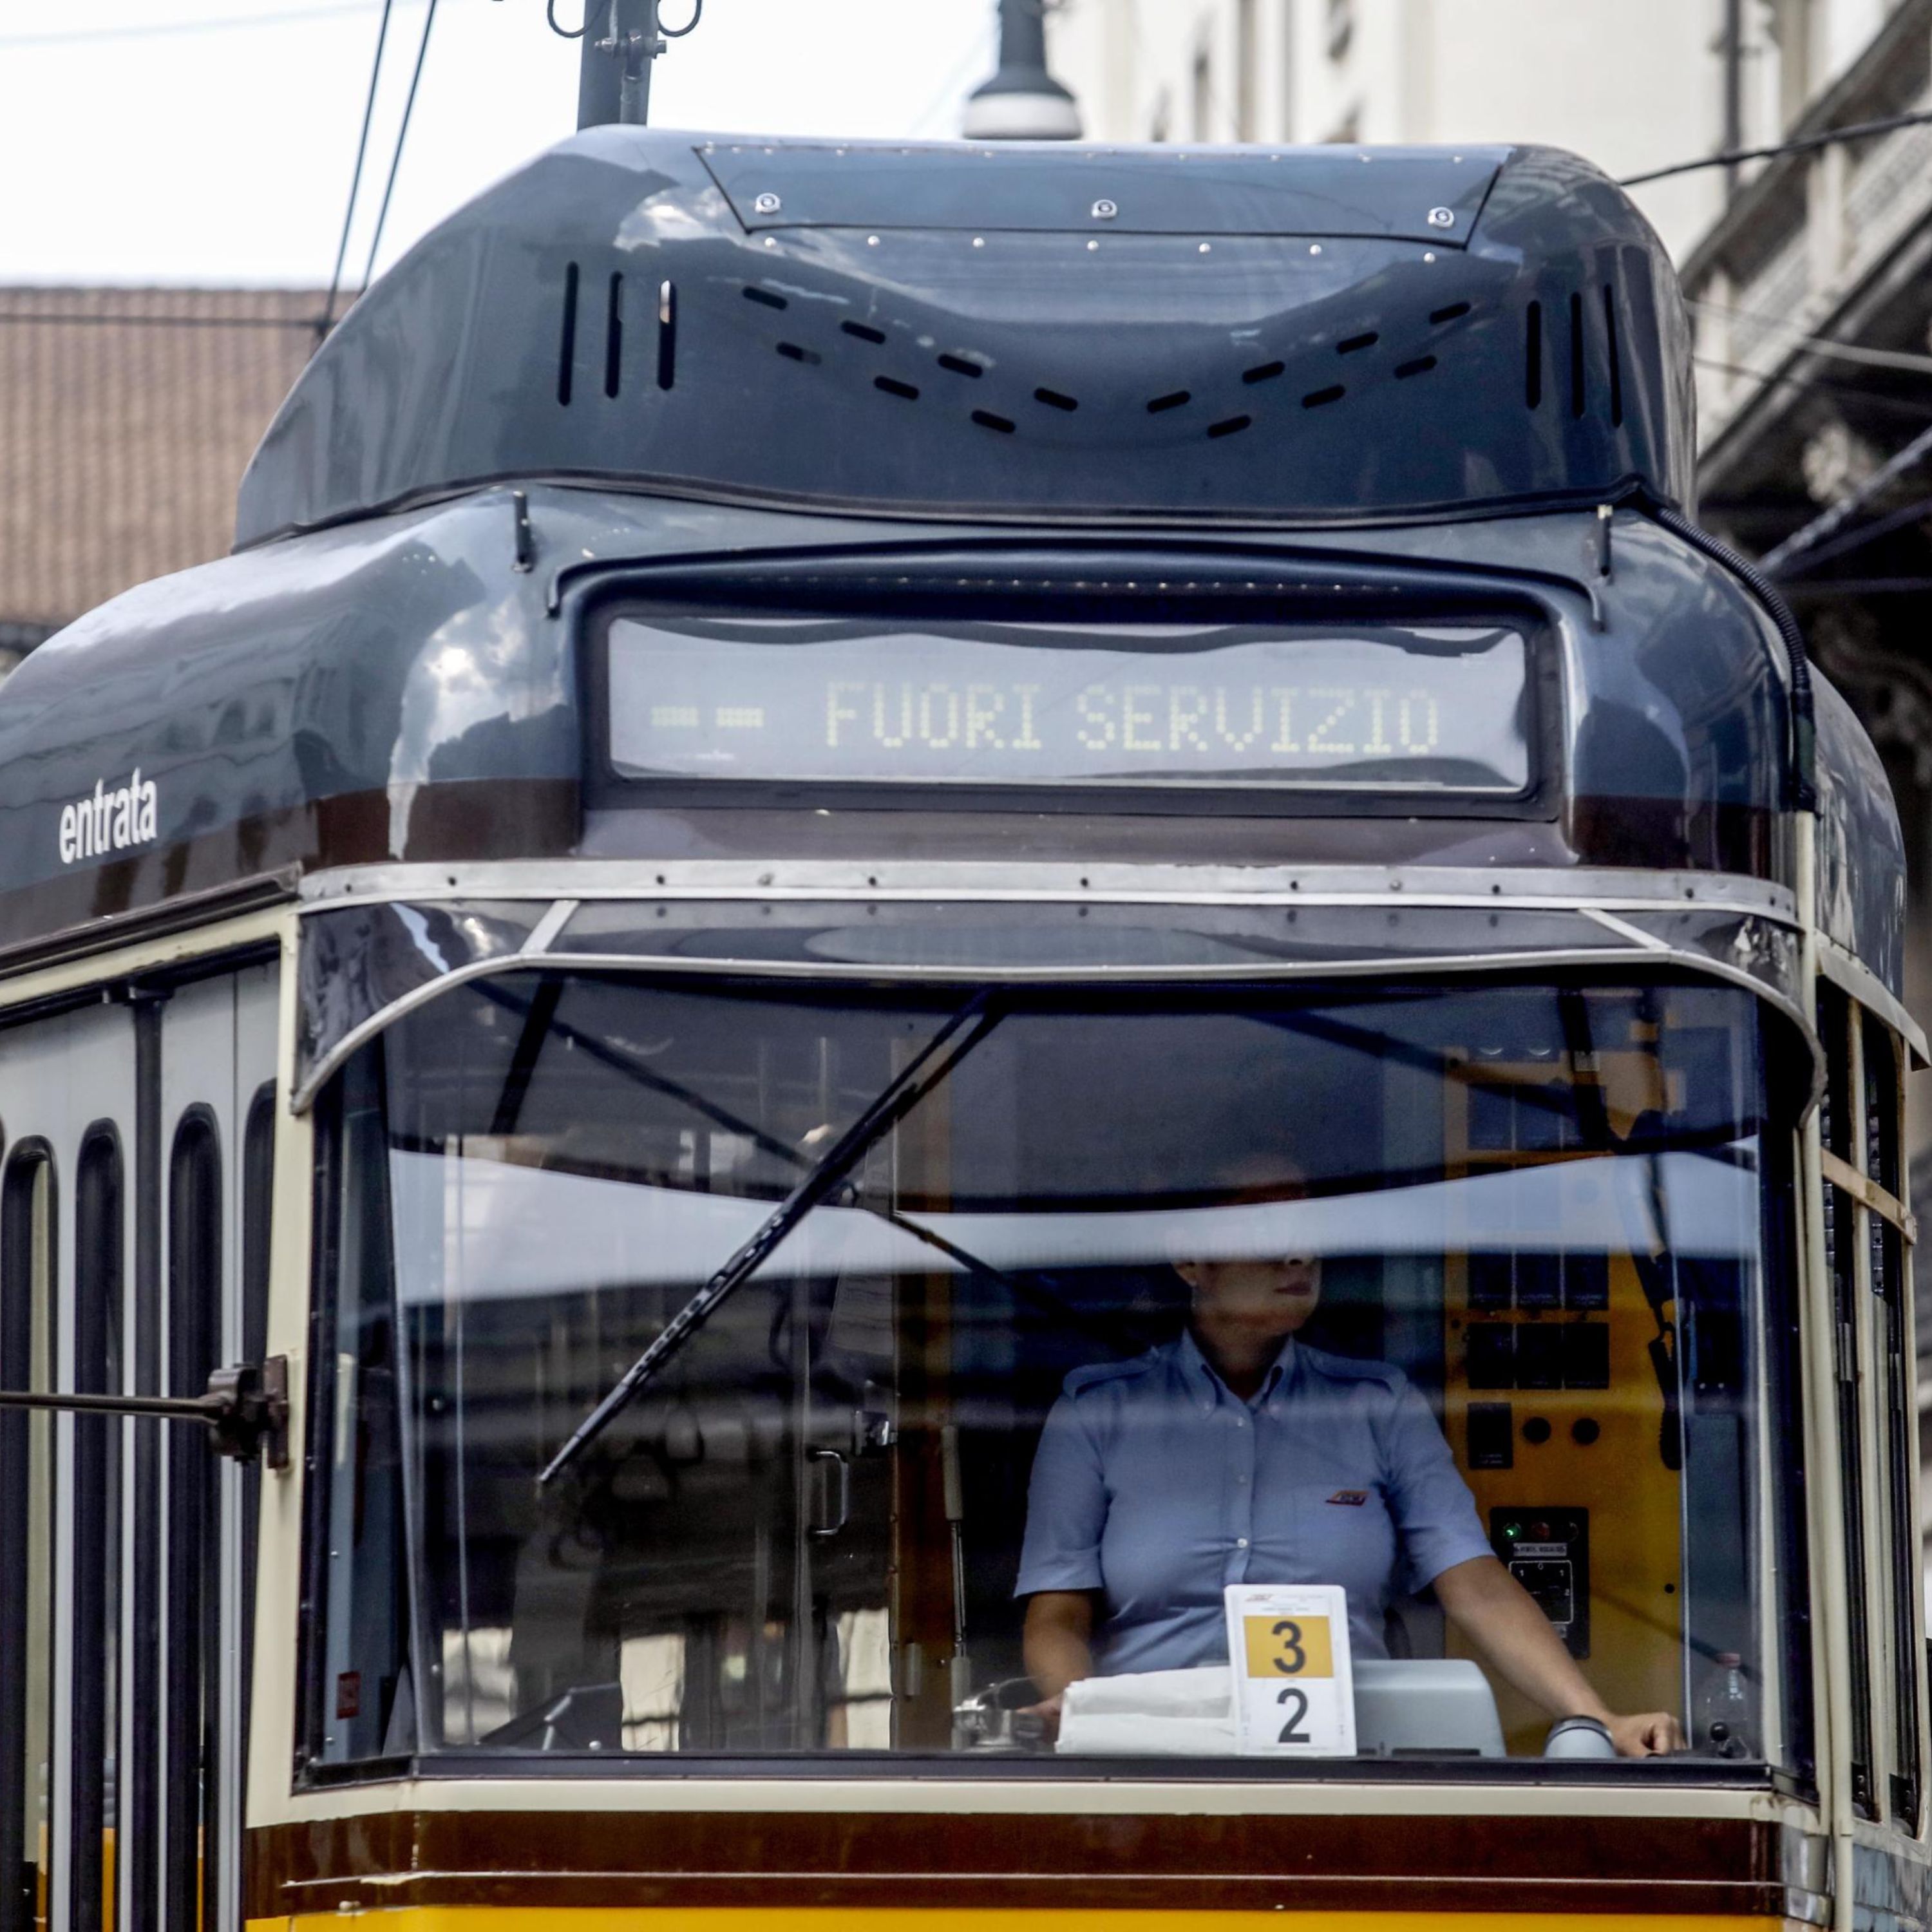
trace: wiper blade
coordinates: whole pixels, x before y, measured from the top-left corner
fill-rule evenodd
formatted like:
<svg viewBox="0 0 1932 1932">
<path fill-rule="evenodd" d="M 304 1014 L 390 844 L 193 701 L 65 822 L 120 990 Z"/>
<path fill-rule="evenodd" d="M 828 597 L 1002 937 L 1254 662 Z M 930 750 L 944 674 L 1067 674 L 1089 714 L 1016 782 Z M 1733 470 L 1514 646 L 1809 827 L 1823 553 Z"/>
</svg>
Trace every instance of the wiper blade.
<svg viewBox="0 0 1932 1932">
<path fill-rule="evenodd" d="M 834 1192 L 871 1148 L 977 1046 L 999 1019 L 989 992 L 982 992 L 947 1021 L 814 1166 L 807 1169 L 778 1206 L 674 1316 L 558 1450 L 538 1478 L 539 1486 L 548 1484 L 579 1456 L 633 1400 L 661 1366 L 758 1268 L 801 1220 Z"/>
</svg>

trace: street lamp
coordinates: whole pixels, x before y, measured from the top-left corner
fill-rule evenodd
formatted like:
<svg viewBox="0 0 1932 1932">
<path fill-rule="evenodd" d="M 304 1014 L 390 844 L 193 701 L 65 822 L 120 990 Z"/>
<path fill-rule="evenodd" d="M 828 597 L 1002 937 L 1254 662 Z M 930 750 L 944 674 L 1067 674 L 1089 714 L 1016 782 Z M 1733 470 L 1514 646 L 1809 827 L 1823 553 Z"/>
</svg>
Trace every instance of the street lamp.
<svg viewBox="0 0 1932 1932">
<path fill-rule="evenodd" d="M 1045 24 L 1046 0 L 999 0 L 1000 45 L 998 70 L 968 98 L 962 130 L 968 140 L 1072 140 L 1081 134 L 1080 116 L 1073 96 L 1047 70 Z"/>
</svg>

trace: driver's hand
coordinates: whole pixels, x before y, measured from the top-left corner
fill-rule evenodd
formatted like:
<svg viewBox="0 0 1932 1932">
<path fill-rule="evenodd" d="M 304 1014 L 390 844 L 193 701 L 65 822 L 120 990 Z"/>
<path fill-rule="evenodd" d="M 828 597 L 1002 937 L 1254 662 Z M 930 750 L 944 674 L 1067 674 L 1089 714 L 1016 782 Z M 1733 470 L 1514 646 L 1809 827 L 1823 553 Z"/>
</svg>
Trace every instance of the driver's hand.
<svg viewBox="0 0 1932 1932">
<path fill-rule="evenodd" d="M 1610 1716 L 1604 1722 L 1620 1756 L 1636 1758 L 1682 1751 L 1687 1748 L 1687 1738 L 1676 1718 L 1666 1712 Z"/>
<path fill-rule="evenodd" d="M 1041 1720 L 1045 1741 L 1050 1744 L 1057 1741 L 1060 1726 L 1064 1696 L 1064 1693 L 1055 1694 L 1032 1706 L 1022 1707 L 1018 1714 L 1037 1717 Z"/>
</svg>

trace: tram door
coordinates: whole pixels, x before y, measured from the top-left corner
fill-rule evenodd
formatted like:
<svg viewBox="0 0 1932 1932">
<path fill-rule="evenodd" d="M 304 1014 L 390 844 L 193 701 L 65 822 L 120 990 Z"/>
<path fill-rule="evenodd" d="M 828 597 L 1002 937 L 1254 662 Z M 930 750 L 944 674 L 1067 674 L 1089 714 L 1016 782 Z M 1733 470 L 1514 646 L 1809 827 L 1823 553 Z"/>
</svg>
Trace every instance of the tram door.
<svg viewBox="0 0 1932 1932">
<path fill-rule="evenodd" d="M 238 1925 L 239 1798 L 252 1474 L 219 1461 L 196 1426 L 0 1412 L 0 1932 L 193 1932 Z M 113 988 L 101 1003 L 0 1031 L 0 1385 L 97 1391 L 200 1393 L 210 1368 L 260 1348 L 266 1308 L 266 1217 L 242 1184 L 274 1132 L 274 969 L 264 966 L 166 988 Z"/>
</svg>

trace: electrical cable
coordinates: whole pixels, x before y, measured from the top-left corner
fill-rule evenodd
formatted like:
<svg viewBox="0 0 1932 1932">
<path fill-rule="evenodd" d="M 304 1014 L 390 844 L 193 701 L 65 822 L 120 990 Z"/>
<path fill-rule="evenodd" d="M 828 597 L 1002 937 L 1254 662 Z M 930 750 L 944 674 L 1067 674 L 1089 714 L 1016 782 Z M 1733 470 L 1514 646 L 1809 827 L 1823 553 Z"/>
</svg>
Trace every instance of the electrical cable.
<svg viewBox="0 0 1932 1932">
<path fill-rule="evenodd" d="M 136 39 L 217 32 L 232 29 L 253 28 L 333 19 L 374 11 L 378 0 L 334 0 L 334 4 L 314 4 L 263 14 L 140 22 L 116 26 L 110 33 L 98 26 L 0 35 L 0 50 L 22 51 L 86 43 L 96 48 Z"/>
<path fill-rule="evenodd" d="M 1793 387 L 1810 392 L 1856 400 L 1862 403 L 1907 415 L 1917 422 L 1932 421 L 1932 409 L 1884 391 L 1804 375 L 1783 373 L 1768 374 L 1756 369 L 1706 356 L 1696 356 L 1691 358 L 1695 366 L 1754 382 L 1763 387 Z"/>
<path fill-rule="evenodd" d="M 1733 166 L 1750 160 L 1773 159 L 1787 154 L 1811 152 L 1834 145 L 1874 136 L 1912 126 L 1932 124 L 1932 110 L 1915 111 L 1868 122 L 1859 123 L 1766 146 L 1731 150 L 1622 178 L 1617 185 L 1628 188 L 1694 171 L 1714 167 Z"/>
<path fill-rule="evenodd" d="M 344 223 L 324 310 L 316 326 L 318 346 L 333 327 L 334 305 L 339 291 L 361 181 L 394 0 L 384 0 Z"/>
<path fill-rule="evenodd" d="M 1871 523 L 1830 541 L 1815 543 L 1801 553 L 1797 568 L 1808 572 L 1834 559 L 1854 551 L 1894 532 L 1932 517 L 1932 499 L 1922 499 L 1878 518 Z M 1780 580 L 1788 586 L 1794 580 L 1794 572 L 1780 572 Z"/>
<path fill-rule="evenodd" d="M 550 30 L 558 37 L 567 40 L 581 39 L 588 28 L 590 12 L 596 0 L 586 0 L 583 22 L 574 32 L 563 29 L 558 24 L 556 14 L 556 0 L 546 0 L 546 18 Z"/>
<path fill-rule="evenodd" d="M 363 281 L 365 290 L 374 277 L 374 268 L 408 133 L 430 38 L 436 13 L 438 0 L 429 0 L 423 29 L 372 238 Z"/>
<path fill-rule="evenodd" d="M 1793 346 L 1857 365 L 1917 374 L 1932 374 L 1932 356 L 1912 352 L 1868 348 L 1800 333 L 1793 334 Z M 1689 298 L 1688 306 L 1703 312 L 1725 317 L 1756 321 L 1768 328 L 1791 332 L 1796 327 L 1786 319 L 1697 298 Z"/>
<path fill-rule="evenodd" d="M 683 27 L 674 29 L 664 26 L 660 19 L 658 24 L 658 31 L 666 39 L 675 39 L 686 37 L 697 28 L 703 17 L 705 0 L 692 0 L 692 12 L 691 18 Z"/>
</svg>

